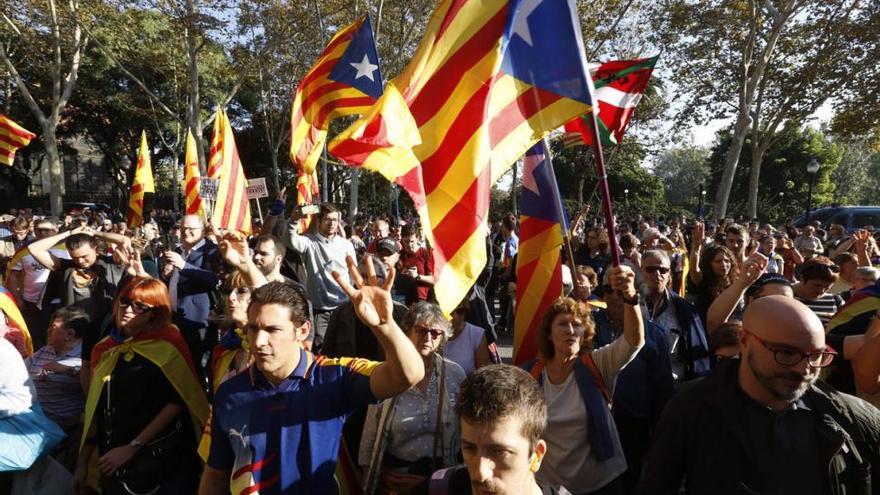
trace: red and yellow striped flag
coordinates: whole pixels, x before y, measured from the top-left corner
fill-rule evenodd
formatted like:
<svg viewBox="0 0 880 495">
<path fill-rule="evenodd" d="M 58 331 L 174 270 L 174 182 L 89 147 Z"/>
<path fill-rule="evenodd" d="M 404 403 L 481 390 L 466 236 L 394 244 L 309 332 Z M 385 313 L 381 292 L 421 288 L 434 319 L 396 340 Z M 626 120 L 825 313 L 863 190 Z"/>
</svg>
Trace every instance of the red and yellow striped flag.
<svg viewBox="0 0 880 495">
<path fill-rule="evenodd" d="M 4 115 L 0 113 L 0 163 L 8 166 L 12 166 L 17 149 L 27 146 L 35 136 L 35 134 L 25 129 Z"/>
<path fill-rule="evenodd" d="M 317 177 L 315 171 L 308 175 L 300 170 L 297 180 L 297 196 L 296 205 L 299 206 L 312 204 L 315 198 L 318 198 L 319 191 Z M 311 216 L 307 215 L 300 219 L 300 232 L 307 232 L 311 221 Z"/>
<path fill-rule="evenodd" d="M 231 126 L 224 110 L 218 108 L 215 124 L 215 133 L 212 139 L 210 162 L 215 168 L 215 177 L 219 178 L 219 182 L 211 219 L 212 225 L 216 228 L 239 231 L 247 234 L 251 233 L 252 227 L 250 206 L 247 194 L 247 180 L 237 151 Z"/>
<path fill-rule="evenodd" d="M 127 223 L 130 229 L 140 227 L 143 223 L 144 194 L 147 192 L 155 192 L 153 177 L 151 169 L 150 156 L 145 131 L 142 131 L 141 140 L 136 171 L 131 189 L 129 207 L 127 215 Z"/>
<path fill-rule="evenodd" d="M 200 173 L 196 145 L 194 138 L 188 129 L 186 141 L 184 190 L 186 208 L 185 209 L 186 215 L 198 215 L 205 219 L 205 212 L 203 208 L 200 193 Z"/>
<path fill-rule="evenodd" d="M 399 89 L 405 107 L 394 103 L 393 94 L 379 104 L 397 110 L 393 116 L 376 109 L 360 119 L 329 145 L 329 150 L 340 159 L 378 171 L 407 190 L 418 210 L 424 231 L 433 249 L 435 269 L 435 293 L 441 307 L 449 314 L 459 303 L 485 266 L 486 221 L 491 185 L 539 139 L 565 122 L 592 109 L 592 89 L 573 1 L 511 2 L 504 0 L 442 0 L 437 8 L 416 53 L 404 72 L 386 87 L 386 92 Z M 408 109 L 417 131 L 399 120 Z M 383 160 L 372 160 L 376 153 L 383 154 Z"/>
<path fill-rule="evenodd" d="M 18 307 L 17 302 L 12 292 L 0 285 L 0 310 L 5 316 L 9 325 L 15 327 L 21 331 L 25 341 L 26 353 L 28 357 L 34 352 L 32 339 L 25 321 Z"/>
<path fill-rule="evenodd" d="M 303 78 L 296 91 L 291 112 L 291 138 L 290 157 L 299 169 L 309 174 L 314 172 L 325 142 L 330 121 L 337 117 L 365 113 L 382 93 L 383 83 L 378 64 L 378 58 L 369 18 L 365 16 L 342 29 L 333 37 L 312 68 Z"/>
</svg>

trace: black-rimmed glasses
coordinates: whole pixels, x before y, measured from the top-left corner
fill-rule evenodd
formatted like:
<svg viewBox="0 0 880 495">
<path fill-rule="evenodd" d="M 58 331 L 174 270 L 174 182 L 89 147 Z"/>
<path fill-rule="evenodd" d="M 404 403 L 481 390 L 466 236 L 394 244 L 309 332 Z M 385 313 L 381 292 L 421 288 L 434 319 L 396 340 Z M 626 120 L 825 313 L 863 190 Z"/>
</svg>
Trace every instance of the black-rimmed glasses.
<svg viewBox="0 0 880 495">
<path fill-rule="evenodd" d="M 779 347 L 771 343 L 765 341 L 753 333 L 743 330 L 744 333 L 752 337 L 756 340 L 769 351 L 773 352 L 775 361 L 784 366 L 793 366 L 798 364 L 806 358 L 810 367 L 825 367 L 831 364 L 834 358 L 838 354 L 831 346 L 826 346 L 825 350 L 816 352 L 806 353 L 791 348 Z"/>
</svg>

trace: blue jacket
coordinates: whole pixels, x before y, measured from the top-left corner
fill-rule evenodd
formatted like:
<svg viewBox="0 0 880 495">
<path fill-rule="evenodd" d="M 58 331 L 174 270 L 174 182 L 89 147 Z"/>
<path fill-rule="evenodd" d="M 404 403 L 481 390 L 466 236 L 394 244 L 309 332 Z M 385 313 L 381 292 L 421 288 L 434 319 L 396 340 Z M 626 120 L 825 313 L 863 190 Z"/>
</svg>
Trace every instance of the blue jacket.
<svg viewBox="0 0 880 495">
<path fill-rule="evenodd" d="M 711 363 L 707 334 L 696 309 L 686 300 L 677 294 L 670 292 L 671 302 L 675 309 L 680 329 L 687 329 L 681 337 L 683 347 L 685 370 L 684 381 L 708 375 L 710 371 Z"/>
<path fill-rule="evenodd" d="M 617 378 L 613 396 L 614 416 L 622 415 L 634 418 L 657 420 L 666 403 L 672 395 L 674 386 L 668 343 L 664 329 L 645 319 L 645 344 L 633 360 L 622 369 Z M 598 310 L 593 312 L 596 329 L 593 347 L 597 348 L 610 344 L 615 338 L 606 310 Z"/>
<path fill-rule="evenodd" d="M 196 330 L 207 327 L 211 303 L 212 293 L 218 282 L 217 276 L 211 268 L 211 261 L 217 253 L 217 246 L 206 239 L 203 244 L 189 253 L 185 258 L 184 268 L 180 270 L 174 270 L 168 282 L 169 294 L 174 311 L 174 321 L 181 331 L 186 330 Z M 176 252 L 181 253 L 180 248 Z"/>
</svg>

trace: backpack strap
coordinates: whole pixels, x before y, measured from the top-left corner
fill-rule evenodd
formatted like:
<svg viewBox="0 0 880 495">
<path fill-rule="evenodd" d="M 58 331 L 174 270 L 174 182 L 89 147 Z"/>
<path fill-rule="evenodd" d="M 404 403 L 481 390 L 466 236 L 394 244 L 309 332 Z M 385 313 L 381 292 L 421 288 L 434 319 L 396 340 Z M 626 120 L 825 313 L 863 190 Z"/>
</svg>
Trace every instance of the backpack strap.
<svg viewBox="0 0 880 495">
<path fill-rule="evenodd" d="M 592 375 L 601 393 L 607 404 L 612 405 L 612 395 L 594 361 L 590 352 L 585 352 L 581 357 L 581 361 L 587 368 Z"/>
</svg>

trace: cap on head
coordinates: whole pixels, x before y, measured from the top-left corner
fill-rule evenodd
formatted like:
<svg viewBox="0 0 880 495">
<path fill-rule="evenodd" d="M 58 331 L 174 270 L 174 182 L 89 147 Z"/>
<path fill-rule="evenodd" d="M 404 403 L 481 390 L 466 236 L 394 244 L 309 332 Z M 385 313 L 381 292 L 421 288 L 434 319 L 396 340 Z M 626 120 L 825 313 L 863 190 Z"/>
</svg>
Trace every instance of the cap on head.
<svg viewBox="0 0 880 495">
<path fill-rule="evenodd" d="M 376 248 L 377 254 L 381 250 L 386 250 L 391 254 L 395 254 L 399 252 L 398 243 L 393 239 L 389 238 L 385 238 L 378 241 Z"/>
</svg>

